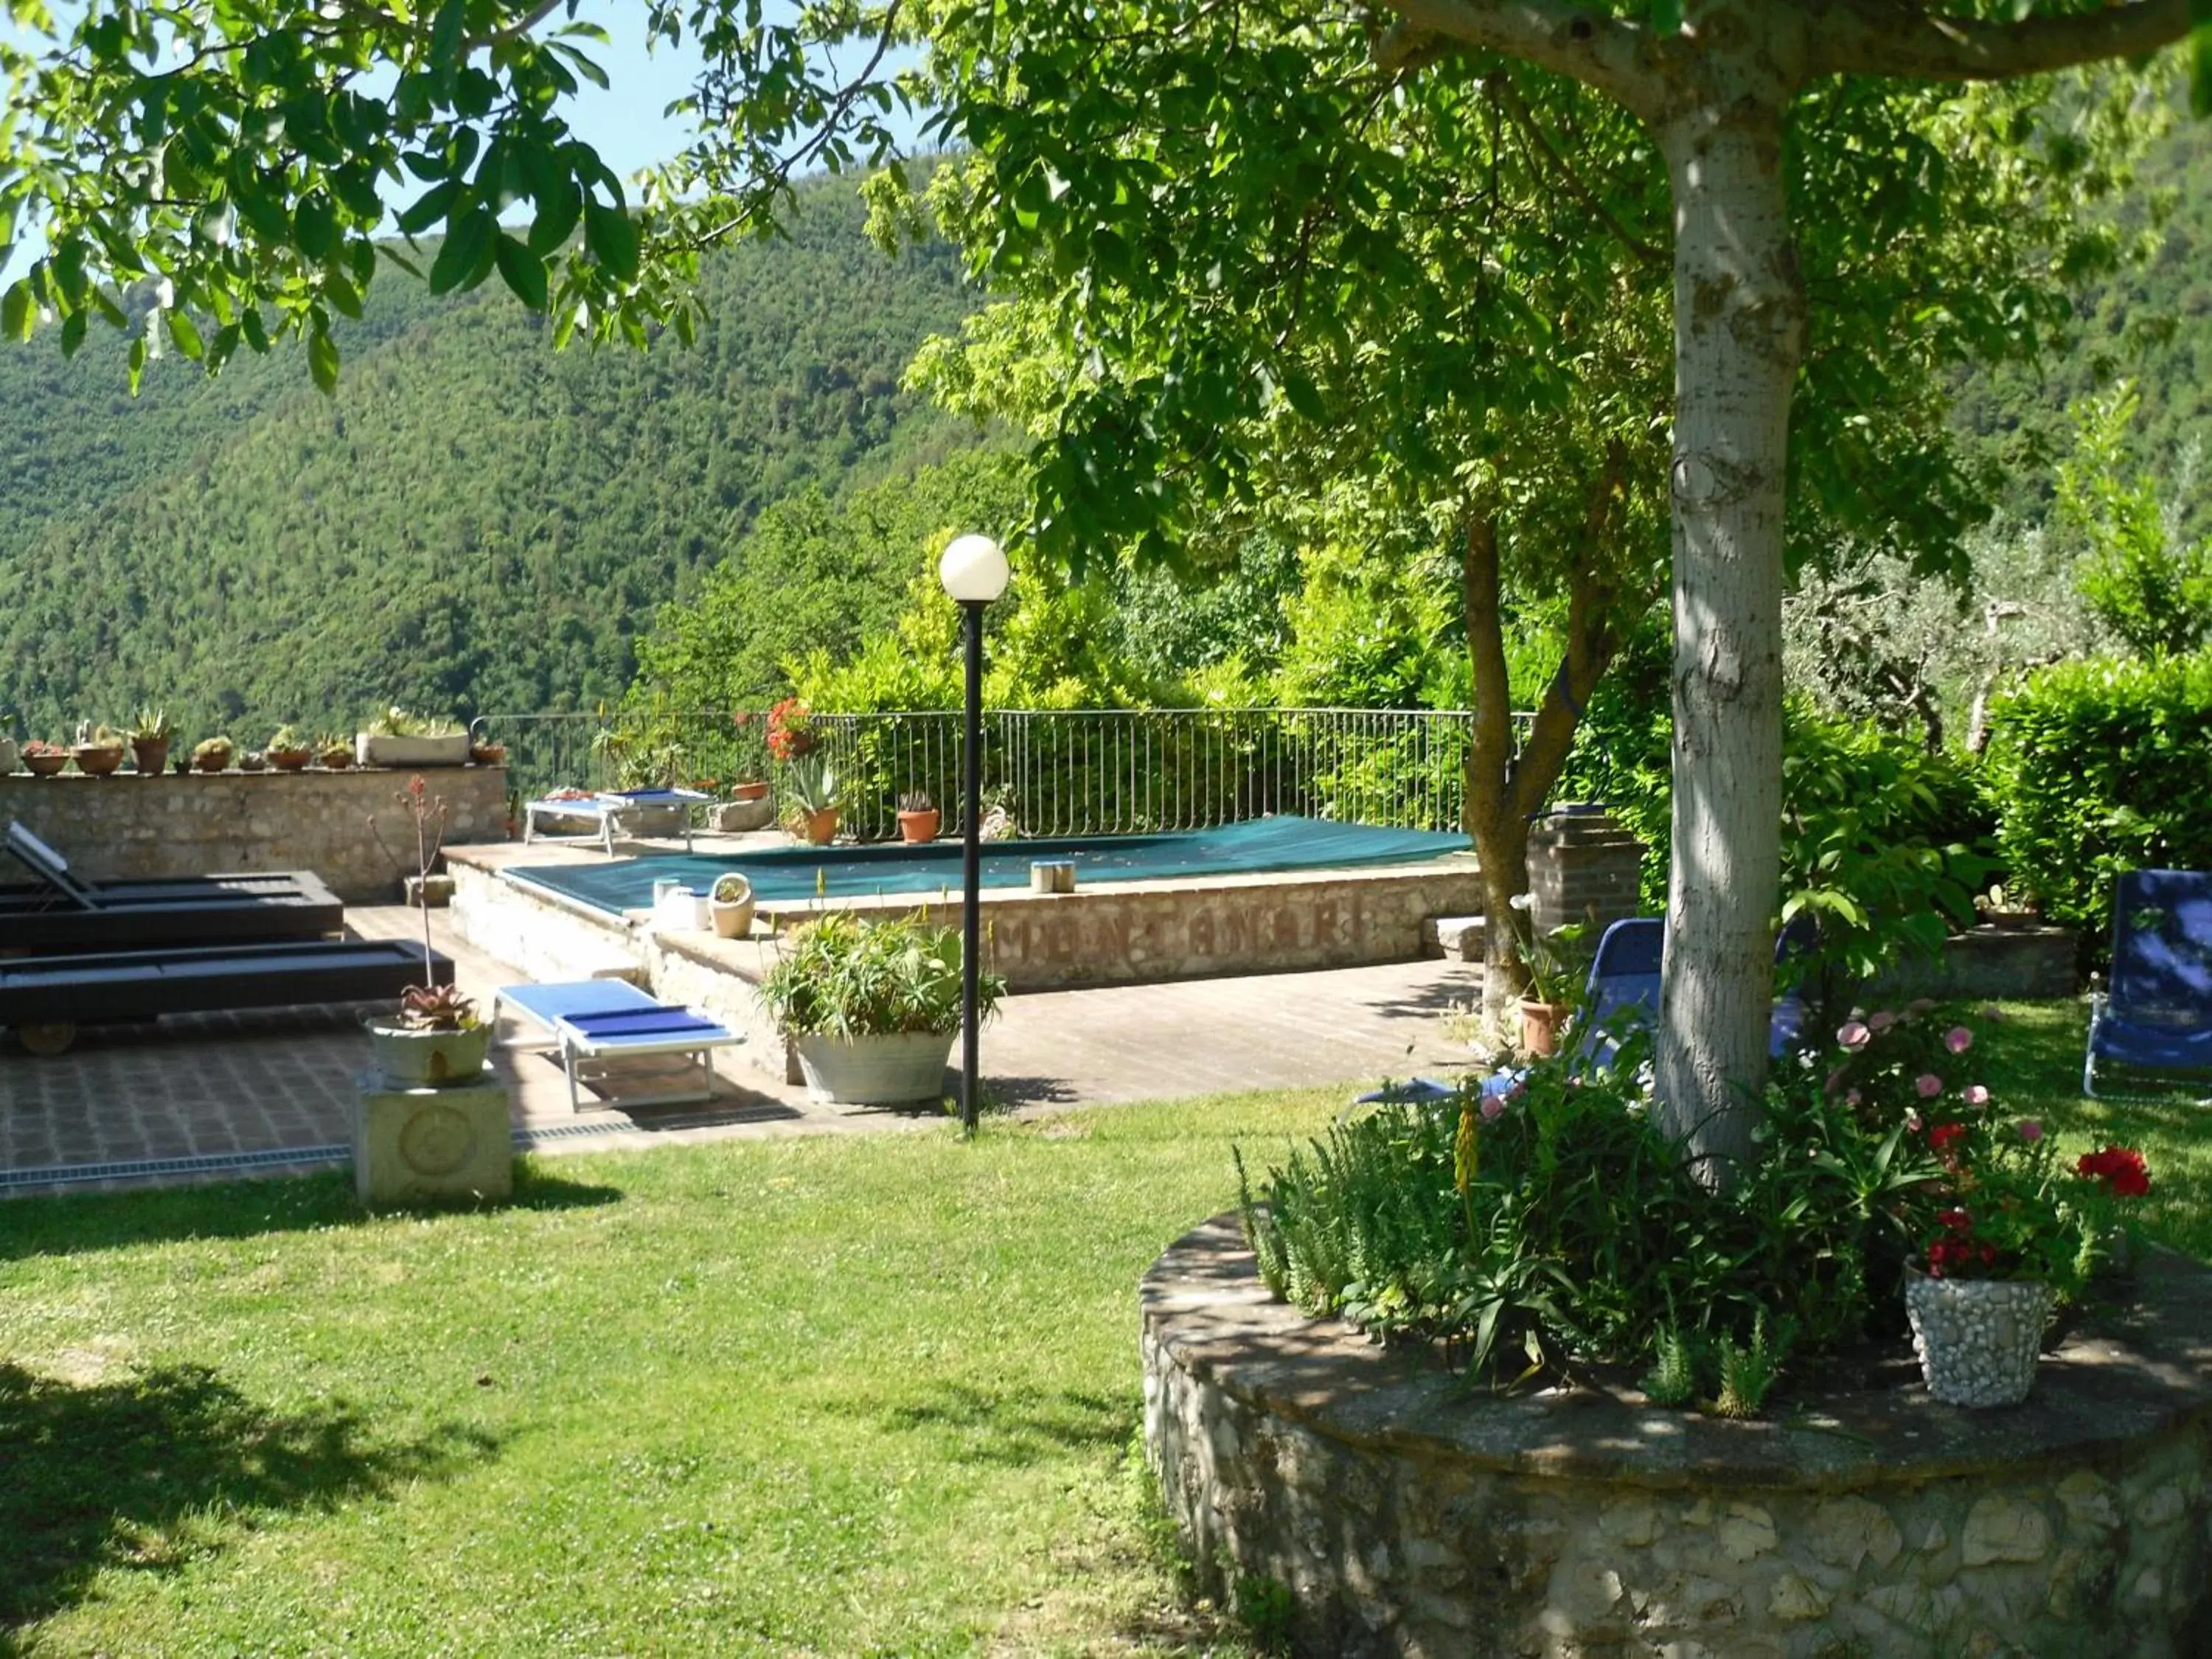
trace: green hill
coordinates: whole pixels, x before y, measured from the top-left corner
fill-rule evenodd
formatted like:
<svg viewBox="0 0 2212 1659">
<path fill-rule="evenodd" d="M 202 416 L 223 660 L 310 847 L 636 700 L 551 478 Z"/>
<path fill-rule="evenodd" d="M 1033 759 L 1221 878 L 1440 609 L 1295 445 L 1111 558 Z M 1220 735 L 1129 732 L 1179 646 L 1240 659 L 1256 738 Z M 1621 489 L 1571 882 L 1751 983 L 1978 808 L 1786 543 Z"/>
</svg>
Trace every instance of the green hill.
<svg viewBox="0 0 2212 1659">
<path fill-rule="evenodd" d="M 734 547 L 764 506 L 809 483 L 833 493 L 964 444 L 966 434 L 897 388 L 902 368 L 925 334 L 951 326 L 972 303 L 950 248 L 926 247 L 892 262 L 866 244 L 860 203 L 848 187 L 808 191 L 788 240 L 728 249 L 709 261 L 702 285 L 712 320 L 695 348 L 551 351 L 544 326 L 501 291 L 435 300 L 396 267 L 379 278 L 370 313 L 345 337 L 345 374 L 335 401 L 313 392 L 298 353 L 238 358 L 217 380 L 175 359 L 152 365 L 143 396 L 129 398 L 118 340 L 97 337 L 76 362 L 62 361 L 49 333 L 0 354 L 0 684 L 34 734 L 160 701 L 196 733 L 230 724 L 249 742 L 281 720 L 337 727 L 391 702 L 437 713 L 584 707 L 620 695 L 655 608 Z"/>
</svg>

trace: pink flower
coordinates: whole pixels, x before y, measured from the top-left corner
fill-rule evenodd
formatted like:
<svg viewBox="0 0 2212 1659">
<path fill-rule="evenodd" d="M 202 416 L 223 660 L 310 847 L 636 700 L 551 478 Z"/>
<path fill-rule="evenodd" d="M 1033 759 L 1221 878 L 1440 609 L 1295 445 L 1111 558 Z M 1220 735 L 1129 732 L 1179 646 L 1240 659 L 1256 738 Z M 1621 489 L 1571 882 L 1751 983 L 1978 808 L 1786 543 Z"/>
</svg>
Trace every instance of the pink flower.
<svg viewBox="0 0 2212 1659">
<path fill-rule="evenodd" d="M 1889 1029 L 1897 1023 L 1897 1016 L 1890 1011 L 1881 1010 L 1871 1013 L 1866 1023 L 1874 1034 L 1879 1034 Z"/>
<path fill-rule="evenodd" d="M 1503 1097 L 1497 1095 L 1489 1095 L 1483 1097 L 1480 1109 L 1480 1116 L 1484 1122 L 1492 1121 L 1506 1109 L 1506 1101 Z"/>
<path fill-rule="evenodd" d="M 1972 1031 L 1962 1026 L 1954 1026 L 1945 1035 L 1944 1042 L 1946 1048 L 1954 1054 L 1963 1054 L 1971 1047 L 1973 1040 Z"/>
<path fill-rule="evenodd" d="M 1990 1092 L 1985 1086 L 1978 1084 L 1969 1086 L 1962 1091 L 1964 1099 L 1967 1104 L 1978 1107 L 1987 1104 L 1990 1097 Z"/>
<path fill-rule="evenodd" d="M 1837 1034 L 1838 1042 L 1847 1050 L 1856 1051 L 1865 1047 L 1872 1034 L 1868 1025 L 1859 1021 L 1854 1020 L 1847 1023 L 1839 1029 Z"/>
<path fill-rule="evenodd" d="M 1905 1122 L 1909 1132 L 1917 1133 L 1920 1132 L 1923 1126 L 1923 1121 L 1917 1109 L 1908 1109 L 1905 1117 Z"/>
<path fill-rule="evenodd" d="M 1845 1099 L 1848 1105 L 1855 1108 L 1861 1104 L 1863 1097 L 1860 1091 L 1853 1089 L 1847 1091 Z"/>
<path fill-rule="evenodd" d="M 2015 1126 L 2016 1132 L 2022 1140 L 2032 1143 L 2040 1139 L 2045 1130 L 2039 1121 L 2024 1119 L 2018 1121 Z"/>
<path fill-rule="evenodd" d="M 1915 1089 L 1922 1098 L 1933 1098 L 1942 1093 L 1943 1085 L 1941 1079 L 1934 1073 L 1923 1073 L 1915 1080 Z"/>
</svg>

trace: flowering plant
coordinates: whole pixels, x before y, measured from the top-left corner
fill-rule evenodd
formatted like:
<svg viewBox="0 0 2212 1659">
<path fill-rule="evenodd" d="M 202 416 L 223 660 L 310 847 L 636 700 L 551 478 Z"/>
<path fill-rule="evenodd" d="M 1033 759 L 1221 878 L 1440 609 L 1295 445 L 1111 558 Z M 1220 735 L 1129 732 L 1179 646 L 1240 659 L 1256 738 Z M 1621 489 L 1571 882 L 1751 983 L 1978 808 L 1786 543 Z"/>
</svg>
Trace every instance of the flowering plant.
<svg viewBox="0 0 2212 1659">
<path fill-rule="evenodd" d="M 796 696 L 785 698 L 773 706 L 769 714 L 767 744 L 770 755 L 777 761 L 787 762 L 811 753 L 818 745 L 818 736 L 813 727 L 811 708 Z"/>
<path fill-rule="evenodd" d="M 1923 1001 L 1904 1009 L 1853 1015 L 1835 1034 L 1844 1058 L 1828 1074 L 1827 1085 L 1870 1127 L 1899 1123 L 1925 1157 L 1925 1176 L 1918 1182 L 1912 1220 L 1924 1272 L 1934 1278 L 2040 1279 L 2070 1297 L 2113 1258 L 2124 1232 L 2114 1200 L 2141 1196 L 2148 1191 L 2148 1176 L 2140 1152 L 2114 1146 L 2065 1164 L 2041 1121 L 2008 1115 L 1986 1085 L 1971 1078 L 1974 1033 L 1967 1025 L 1929 1020 L 1934 1005 Z"/>
</svg>

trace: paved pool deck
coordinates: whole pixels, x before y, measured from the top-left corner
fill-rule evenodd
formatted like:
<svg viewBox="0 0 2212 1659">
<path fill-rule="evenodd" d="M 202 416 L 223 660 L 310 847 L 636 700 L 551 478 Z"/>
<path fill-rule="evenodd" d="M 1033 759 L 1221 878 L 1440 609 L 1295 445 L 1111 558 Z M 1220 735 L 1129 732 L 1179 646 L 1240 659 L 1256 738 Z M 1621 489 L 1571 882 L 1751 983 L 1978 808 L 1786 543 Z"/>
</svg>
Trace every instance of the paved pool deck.
<svg viewBox="0 0 2212 1659">
<path fill-rule="evenodd" d="M 0 1038 L 0 1196 L 149 1186 L 327 1169 L 346 1162 L 354 1079 L 368 1064 L 362 1007 L 326 1006 L 199 1017 L 88 1030 L 68 1054 L 42 1060 Z M 1244 1090 L 1368 1086 L 1382 1077 L 1454 1073 L 1469 1056 L 1447 1036 L 1443 1017 L 1480 994 L 1479 966 L 1433 960 L 1382 966 L 1026 994 L 1008 999 L 982 1038 L 986 1093 L 1013 1111 L 1030 1115 L 1079 1105 L 1189 1097 Z M 726 1052 L 718 1062 L 714 1099 L 700 1106 L 572 1111 L 558 1065 L 531 1046 L 529 1030 L 502 1020 L 493 1060 L 510 1086 L 518 1145 L 544 1153 L 793 1134 L 911 1132 L 940 1121 L 939 1115 L 823 1105 L 769 1078 L 744 1055 Z M 526 977 L 458 939 L 434 911 L 434 942 L 454 960 L 460 985 L 487 1006 L 495 988 Z M 419 938 L 420 913 L 394 906 L 349 908 L 349 925 L 364 938 Z"/>
</svg>

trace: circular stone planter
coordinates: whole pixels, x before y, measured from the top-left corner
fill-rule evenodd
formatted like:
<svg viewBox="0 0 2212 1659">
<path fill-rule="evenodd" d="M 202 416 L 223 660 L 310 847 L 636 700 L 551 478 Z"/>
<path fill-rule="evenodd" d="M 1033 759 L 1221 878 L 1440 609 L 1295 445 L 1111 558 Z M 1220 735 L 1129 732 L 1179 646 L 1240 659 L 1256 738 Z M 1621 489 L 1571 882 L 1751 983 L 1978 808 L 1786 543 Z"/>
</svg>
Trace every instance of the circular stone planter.
<svg viewBox="0 0 2212 1659">
<path fill-rule="evenodd" d="M 908 1104 L 943 1099 L 945 1074 L 956 1034 L 910 1033 L 837 1039 L 817 1036 L 798 1036 L 793 1042 L 810 1097 L 819 1102 L 867 1105 Z"/>
<path fill-rule="evenodd" d="M 493 1032 L 489 1021 L 463 1030 L 422 1031 L 392 1027 L 371 1019 L 366 1025 L 371 1037 L 373 1064 L 383 1078 L 398 1085 L 440 1087 L 477 1083 L 483 1074 Z"/>
<path fill-rule="evenodd" d="M 1792 1399 L 1784 1421 L 1731 1423 L 1647 1406 L 1632 1391 L 1560 1390 L 1505 1398 L 1471 1392 L 1427 1353 L 1387 1349 L 1272 1299 L 1231 1215 L 1191 1232 L 1158 1260 L 1140 1285 L 1146 1443 L 1166 1500 L 1209 1589 L 1287 1589 L 1294 1650 L 1313 1655 L 1596 1656 L 1709 1655 L 1714 1659 L 1808 1659 L 1842 1653 L 2168 1659 L 2212 1652 L 2206 1541 L 2212 1502 L 2212 1272 L 2162 1251 L 2146 1255 L 2136 1304 L 2106 1332 L 2075 1334 L 2043 1359 L 2028 1402 L 2004 1412 L 1964 1411 L 1933 1401 L 1907 1366 L 1898 1386 Z"/>
</svg>

